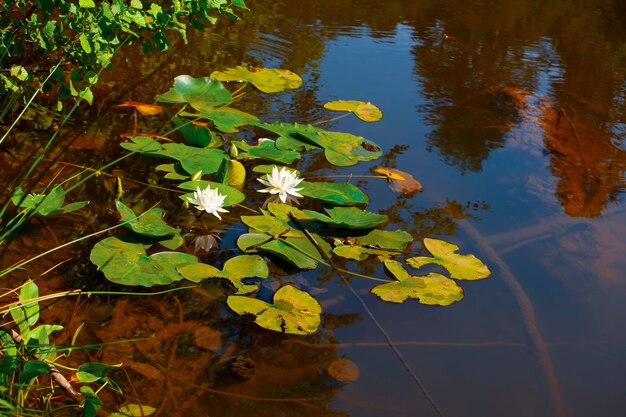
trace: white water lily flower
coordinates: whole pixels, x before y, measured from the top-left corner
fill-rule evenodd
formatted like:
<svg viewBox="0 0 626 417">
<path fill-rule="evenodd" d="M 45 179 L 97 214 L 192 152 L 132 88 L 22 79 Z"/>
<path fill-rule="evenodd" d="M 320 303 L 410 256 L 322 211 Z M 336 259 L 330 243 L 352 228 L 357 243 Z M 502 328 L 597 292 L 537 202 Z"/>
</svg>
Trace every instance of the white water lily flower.
<svg viewBox="0 0 626 417">
<path fill-rule="evenodd" d="M 226 196 L 219 193 L 218 189 L 213 189 L 208 185 L 207 188 L 202 191 L 199 186 L 195 192 L 194 190 L 194 198 L 187 197 L 189 202 L 195 205 L 198 210 L 205 211 L 210 214 L 212 214 L 221 220 L 220 212 L 228 212 L 228 210 L 223 209 L 223 206 Z"/>
<path fill-rule="evenodd" d="M 296 197 L 304 197 L 297 192 L 303 189 L 301 188 L 294 188 L 304 180 L 297 177 L 297 175 L 294 171 L 290 171 L 284 167 L 279 170 L 275 165 L 272 170 L 272 173 L 267 175 L 267 180 L 259 179 L 257 180 L 269 188 L 257 191 L 272 194 L 277 194 L 282 202 L 285 204 L 289 195 Z"/>
</svg>

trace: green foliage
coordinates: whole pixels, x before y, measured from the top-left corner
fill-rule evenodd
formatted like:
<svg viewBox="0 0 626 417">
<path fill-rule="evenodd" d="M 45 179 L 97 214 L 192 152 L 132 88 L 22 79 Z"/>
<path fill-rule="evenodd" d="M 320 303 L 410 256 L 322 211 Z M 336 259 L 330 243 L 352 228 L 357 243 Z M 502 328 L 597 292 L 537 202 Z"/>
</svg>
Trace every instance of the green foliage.
<svg viewBox="0 0 626 417">
<path fill-rule="evenodd" d="M 22 209 L 30 211 L 32 215 L 45 216 L 63 214 L 82 208 L 88 204 L 88 201 L 76 202 L 63 206 L 65 199 L 65 192 L 61 186 L 55 186 L 46 194 L 38 194 L 34 193 L 26 194 L 22 191 L 21 187 L 17 187 L 12 194 L 11 201 Z"/>
<path fill-rule="evenodd" d="M 449 271 L 452 278 L 464 280 L 476 280 L 485 278 L 491 275 L 491 272 L 486 265 L 472 254 L 462 255 L 454 253 L 460 249 L 456 245 L 437 239 L 425 238 L 424 243 L 425 247 L 433 254 L 433 257 L 416 257 L 408 259 L 407 263 L 415 268 L 419 268 L 428 264 L 437 264 L 443 267 Z"/>
<path fill-rule="evenodd" d="M 177 77 L 171 90 L 156 97 L 159 101 L 194 107 L 199 113 L 178 112 L 173 122 L 189 145 L 181 143 L 162 143 L 153 137 L 135 136 L 121 146 L 149 157 L 164 157 L 175 159 L 178 163 L 158 165 L 157 170 L 165 173 L 165 179 L 179 182 L 176 188 L 197 193 L 183 193 L 180 197 L 188 206 L 191 198 L 202 215 L 213 215 L 223 221 L 247 226 L 235 241 L 242 253 L 225 260 L 221 269 L 184 252 L 146 253 L 153 241 L 163 235 L 179 236 L 178 229 L 165 225 L 161 209 L 151 209 L 139 217 L 119 201 L 118 209 L 132 234 L 121 237 L 109 237 L 97 243 L 92 250 L 90 258 L 110 281 L 126 285 L 166 285 L 183 279 L 198 283 L 218 279 L 228 282 L 235 293 L 227 298 L 227 304 L 236 314 L 253 314 L 256 323 L 267 329 L 294 334 L 308 334 L 315 331 L 320 323 L 321 308 L 315 299 L 304 291 L 288 285 L 276 291 L 272 302 L 251 297 L 260 286 L 253 279 L 269 279 L 268 261 L 279 261 L 300 270 L 317 268 L 320 264 L 337 268 L 333 257 L 361 261 L 369 259 L 380 262 L 392 278 L 369 277 L 378 282 L 370 291 L 384 301 L 400 303 L 410 298 L 428 305 L 448 305 L 463 298 L 463 289 L 453 280 L 436 272 L 414 277 L 405 270 L 403 262 L 418 268 L 431 263 L 443 266 L 454 279 L 480 279 L 491 274 L 487 267 L 473 255 L 458 255 L 456 245 L 434 239 L 425 239 L 424 244 L 433 257 L 408 256 L 405 251 L 413 249 L 414 238 L 404 230 L 384 230 L 390 220 L 387 216 L 366 210 L 369 197 L 355 184 L 324 181 L 303 181 L 295 168 L 278 167 L 272 163 L 291 164 L 308 152 L 323 152 L 328 162 L 338 166 L 349 166 L 378 158 L 383 152 L 374 142 L 348 133 L 327 131 L 317 126 L 292 123 L 266 123 L 250 114 L 231 108 L 233 96 L 220 81 L 247 81 L 263 91 L 279 91 L 297 85 L 289 72 L 281 69 L 238 69 L 212 72 L 212 78 Z M 244 202 L 254 188 L 250 172 L 268 188 L 259 191 L 272 193 L 255 215 L 238 213 L 238 204 Z M 377 107 L 368 102 L 339 102 L 329 103 L 330 108 L 352 112 L 371 122 L 381 116 Z M 276 135 L 276 139 L 257 138 L 255 145 L 249 142 L 252 129 L 238 132 L 245 125 Z M 229 207 L 224 219 L 216 214 Z M 303 209 L 293 206 L 301 197 Z M 238 89 L 236 97 L 243 97 Z"/>
<path fill-rule="evenodd" d="M 340 100 L 324 103 L 324 108 L 335 111 L 345 111 L 354 113 L 361 120 L 368 122 L 374 122 L 380 120 L 382 117 L 382 113 L 379 108 L 371 103 L 367 102 L 351 100 Z"/>
<path fill-rule="evenodd" d="M 311 295 L 290 285 L 286 285 L 277 290 L 274 295 L 272 304 L 253 298 L 234 295 L 227 298 L 227 305 L 238 314 L 250 314 L 255 316 L 255 321 L 260 327 L 280 332 L 305 335 L 315 332 L 320 324 L 321 306 Z"/>
</svg>

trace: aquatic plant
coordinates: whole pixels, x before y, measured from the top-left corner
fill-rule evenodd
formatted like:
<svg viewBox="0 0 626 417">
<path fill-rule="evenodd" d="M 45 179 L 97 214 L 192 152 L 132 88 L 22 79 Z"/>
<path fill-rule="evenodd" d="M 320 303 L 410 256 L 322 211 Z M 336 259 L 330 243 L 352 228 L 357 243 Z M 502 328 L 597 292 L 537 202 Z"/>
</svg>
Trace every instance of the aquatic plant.
<svg viewBox="0 0 626 417">
<path fill-rule="evenodd" d="M 334 268 L 339 274 L 371 279 L 377 283 L 370 291 L 384 301 L 400 303 L 412 298 L 423 304 L 444 306 L 462 300 L 464 293 L 456 281 L 487 278 L 491 271 L 474 255 L 460 254 L 457 245 L 436 239 L 424 239 L 423 244 L 431 256 L 408 256 L 415 248 L 413 236 L 402 230 L 386 230 L 388 216 L 365 210 L 370 199 L 360 188 L 348 182 L 309 181 L 292 165 L 306 153 L 322 153 L 329 164 L 344 167 L 375 160 L 383 150 L 372 141 L 352 134 L 325 130 L 319 126 L 277 122 L 267 123 L 253 115 L 231 106 L 239 101 L 244 88 L 251 85 L 266 93 L 296 88 L 302 84 L 300 77 L 285 69 L 238 67 L 230 70 L 213 72 L 210 77 L 195 78 L 187 75 L 178 76 L 169 90 L 154 97 L 158 102 L 182 105 L 173 122 L 186 144 L 170 136 L 165 143 L 152 135 L 134 135 L 121 144 L 123 148 L 149 157 L 171 159 L 176 162 L 157 166 L 157 171 L 166 172 L 164 179 L 175 181 L 183 203 L 190 203 L 222 220 L 224 227 L 240 222 L 249 228 L 235 242 L 241 253 L 227 260 L 220 269 L 184 252 L 170 252 L 182 245 L 181 231 L 172 227 L 157 234 L 164 226 L 161 211 L 157 217 L 147 212 L 141 216 L 142 228 L 130 221 L 135 214 L 119 200 L 116 206 L 129 230 L 124 235 L 105 238 L 92 248 L 91 259 L 109 280 L 120 284 L 145 286 L 164 285 L 183 280 L 199 283 L 217 278 L 229 283 L 235 293 L 227 297 L 227 305 L 237 314 L 252 315 L 259 326 L 284 333 L 309 334 L 318 330 L 322 308 L 312 295 L 291 285 L 280 286 L 271 301 L 255 298 L 260 280 L 270 279 L 266 261 L 279 259 L 299 269 L 312 269 L 321 264 Z M 372 103 L 352 100 L 326 103 L 328 109 L 353 113 L 363 120 L 372 122 L 382 117 L 382 112 Z M 392 278 L 365 276 L 338 267 L 334 259 L 361 261 L 376 258 Z M 379 167 L 379 178 L 393 183 L 398 192 L 413 192 L 421 186 L 410 174 Z M 240 209 L 252 190 L 272 194 L 262 207 L 246 209 L 256 212 L 242 214 Z M 440 272 L 411 275 L 404 266 L 419 270 L 427 264 L 438 265 Z M 232 93 L 222 81 L 244 83 Z M 259 137 L 254 144 L 246 140 L 259 131 L 274 138 Z M 158 242 L 171 251 L 154 251 Z M 229 207 L 228 216 L 220 217 L 217 211 L 226 212 L 222 207 Z M 268 188 L 254 190 L 257 181 Z M 295 208 L 292 203 L 302 203 L 302 208 Z"/>
</svg>

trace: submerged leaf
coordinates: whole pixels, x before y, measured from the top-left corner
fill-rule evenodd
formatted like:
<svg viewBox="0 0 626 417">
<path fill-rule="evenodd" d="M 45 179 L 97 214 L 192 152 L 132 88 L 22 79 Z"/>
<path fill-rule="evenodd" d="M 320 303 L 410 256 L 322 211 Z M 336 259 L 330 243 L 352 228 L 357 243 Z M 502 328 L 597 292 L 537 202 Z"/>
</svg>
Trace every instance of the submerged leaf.
<svg viewBox="0 0 626 417">
<path fill-rule="evenodd" d="M 382 113 L 378 107 L 371 103 L 367 102 L 352 100 L 338 100 L 325 103 L 324 108 L 335 111 L 346 111 L 354 113 L 361 120 L 368 122 L 373 122 L 382 119 Z"/>
<path fill-rule="evenodd" d="M 294 89 L 300 87 L 302 83 L 302 79 L 296 74 L 288 70 L 273 68 L 261 68 L 237 66 L 237 67 L 222 71 L 215 71 L 211 74 L 211 78 L 222 81 L 229 81 L 248 82 L 252 84 L 261 91 L 265 93 L 273 93 L 282 91 L 286 89 Z"/>
<path fill-rule="evenodd" d="M 197 78 L 187 75 L 181 75 L 175 78 L 175 82 L 173 87 L 165 93 L 155 97 L 156 101 L 168 103 L 188 103 L 197 110 L 203 112 L 211 111 L 215 106 L 232 103 L 232 97 L 229 91 L 223 85 L 220 81 L 207 77 Z"/>
<path fill-rule="evenodd" d="M 371 291 L 383 300 L 388 302 L 401 303 L 410 298 L 418 299 L 421 304 L 432 305 L 439 305 L 443 306 L 451 304 L 463 298 L 463 289 L 456 282 L 437 273 L 431 273 L 425 276 L 412 276 L 407 273 L 400 262 L 392 260 L 386 260 L 384 263 L 386 268 L 399 280 L 373 287 Z"/>
<path fill-rule="evenodd" d="M 277 290 L 273 298 L 273 304 L 249 297 L 239 296 L 229 296 L 227 300 L 228 306 L 239 315 L 250 314 L 255 316 L 255 322 L 260 326 L 267 329 L 285 333 L 306 335 L 314 332 L 318 329 L 321 319 L 321 306 L 311 295 L 290 285 L 286 285 Z"/>
<path fill-rule="evenodd" d="M 330 364 L 327 369 L 328 374 L 333 378 L 338 381 L 343 382 L 352 382 L 358 380 L 359 376 L 359 369 L 357 365 L 349 359 L 343 358 L 335 358 Z"/>
<path fill-rule="evenodd" d="M 415 268 L 419 268 L 424 265 L 431 264 L 437 264 L 443 267 L 450 272 L 450 277 L 461 280 L 476 280 L 486 278 L 492 274 L 489 268 L 480 260 L 471 254 L 465 255 L 454 253 L 459 250 L 458 246 L 438 239 L 424 238 L 424 244 L 433 257 L 415 257 L 407 259 L 407 263 Z"/>
</svg>

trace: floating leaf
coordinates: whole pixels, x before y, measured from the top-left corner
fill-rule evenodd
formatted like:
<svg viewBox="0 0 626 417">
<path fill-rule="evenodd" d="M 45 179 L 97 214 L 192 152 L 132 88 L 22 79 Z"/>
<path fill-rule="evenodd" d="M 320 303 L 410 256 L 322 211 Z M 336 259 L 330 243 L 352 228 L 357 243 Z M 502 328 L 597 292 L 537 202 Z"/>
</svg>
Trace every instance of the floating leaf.
<svg viewBox="0 0 626 417">
<path fill-rule="evenodd" d="M 61 186 L 55 186 L 46 194 L 39 194 L 33 193 L 25 195 L 21 188 L 17 187 L 14 191 L 11 197 L 12 203 L 23 209 L 32 210 L 34 215 L 46 216 L 53 215 L 64 214 L 81 208 L 87 205 L 87 201 L 73 203 L 63 206 L 65 198 L 65 192 Z"/>
<path fill-rule="evenodd" d="M 333 378 L 338 381 L 343 382 L 352 382 L 358 380 L 359 376 L 359 369 L 357 365 L 349 359 L 343 358 L 335 358 L 329 365 L 327 369 L 328 374 Z"/>
<path fill-rule="evenodd" d="M 384 263 L 386 268 L 399 280 L 376 286 L 371 291 L 384 301 L 397 303 L 401 303 L 410 298 L 418 299 L 421 304 L 432 305 L 439 305 L 443 306 L 451 304 L 463 298 L 463 289 L 452 280 L 436 273 L 431 273 L 426 276 L 412 276 L 407 273 L 400 262 L 392 260 L 386 260 Z"/>
<path fill-rule="evenodd" d="M 156 101 L 168 103 L 188 103 L 197 110 L 203 112 L 211 111 L 216 106 L 232 103 L 232 98 L 231 93 L 218 80 L 207 77 L 195 78 L 188 75 L 180 75 L 175 78 L 175 82 L 173 87 L 165 93 L 155 97 Z"/>
<path fill-rule="evenodd" d="M 243 283 L 243 279 L 256 277 L 263 278 L 267 278 L 269 273 L 266 262 L 259 255 L 241 255 L 232 258 L 225 262 L 224 266 L 222 271 L 211 265 L 199 263 L 180 265 L 177 269 L 180 274 L 187 279 L 194 282 L 199 282 L 208 278 L 223 278 L 229 280 L 237 290 L 236 294 L 241 295 L 250 293 L 258 289 L 258 285 L 249 285 Z"/>
<path fill-rule="evenodd" d="M 179 163 L 173 164 L 161 164 L 155 167 L 156 171 L 166 172 L 164 178 L 176 180 L 190 180 L 190 174 L 185 171 L 180 165 Z"/>
<path fill-rule="evenodd" d="M 259 326 L 267 329 L 285 333 L 306 335 L 315 332 L 318 328 L 320 323 L 321 307 L 317 301 L 311 295 L 292 286 L 286 285 L 277 290 L 273 298 L 273 304 L 249 297 L 239 296 L 229 296 L 227 300 L 228 306 L 239 315 L 250 314 L 256 316 L 255 321 Z"/>
<path fill-rule="evenodd" d="M 364 229 L 373 228 L 387 222 L 388 218 L 387 216 L 373 213 L 354 207 L 336 207 L 329 209 L 325 209 L 328 215 L 331 219 L 333 225 L 344 228 L 357 229 Z M 326 216 L 320 216 L 319 213 L 313 212 L 309 210 L 303 210 L 303 212 L 310 215 L 314 218 L 323 221 Z"/>
<path fill-rule="evenodd" d="M 294 89 L 300 87 L 302 83 L 302 79 L 296 74 L 288 70 L 272 68 L 261 68 L 237 66 L 237 67 L 222 71 L 215 71 L 211 74 L 211 78 L 218 80 L 227 82 L 229 81 L 248 82 L 252 84 L 261 91 L 265 93 L 273 93 L 282 91 L 286 89 Z"/>
<path fill-rule="evenodd" d="M 286 164 L 290 164 L 295 160 L 300 158 L 300 154 L 295 151 L 287 151 L 276 148 L 274 140 L 259 140 L 258 145 L 251 145 L 246 142 L 238 141 L 233 142 L 234 145 L 243 152 L 236 157 L 239 159 L 262 159 L 279 162 Z"/>
<path fill-rule="evenodd" d="M 245 167 L 239 161 L 228 159 L 224 159 L 220 168 L 217 174 L 216 180 L 224 184 L 234 188 L 240 191 L 242 191 L 245 183 L 246 173 Z"/>
<path fill-rule="evenodd" d="M 217 172 L 222 162 L 226 155 L 222 150 L 216 149 L 199 148 L 186 145 L 179 143 L 170 143 L 163 145 L 163 149 L 153 154 L 161 156 L 175 159 L 179 161 L 183 169 L 191 175 L 199 171 L 206 175 L 212 174 Z"/>
<path fill-rule="evenodd" d="M 133 211 L 133 210 L 123 204 L 120 200 L 116 200 L 116 205 L 118 212 L 122 215 L 121 222 L 126 223 L 125 226 L 137 233 L 146 236 L 160 237 L 178 234 L 180 230 L 167 225 L 163 219 L 164 211 L 159 208 L 152 208 L 142 214 L 141 216 L 137 217 Z"/>
<path fill-rule="evenodd" d="M 198 117 L 210 120 L 214 123 L 217 129 L 225 133 L 234 133 L 238 132 L 237 127 L 256 124 L 260 121 L 256 116 L 239 110 L 227 107 L 215 109 L 209 112 L 198 114 L 183 113 L 182 116 L 192 117 L 196 118 Z"/>
<path fill-rule="evenodd" d="M 371 255 L 375 255 L 379 257 L 379 259 L 387 259 L 395 255 L 398 255 L 399 253 L 387 251 L 387 250 L 367 248 L 361 246 L 355 245 L 341 245 L 337 246 L 333 249 L 333 253 L 339 256 L 349 259 L 353 259 L 359 261 L 366 259 Z"/>
<path fill-rule="evenodd" d="M 142 153 L 153 153 L 158 152 L 162 150 L 162 144 L 152 137 L 143 135 L 145 136 L 129 136 L 128 139 L 130 139 L 132 143 L 124 142 L 120 144 L 121 147 L 130 151 Z"/>
<path fill-rule="evenodd" d="M 288 237 L 281 240 L 273 239 L 273 236 L 263 233 L 247 233 L 240 236 L 237 240 L 237 246 L 244 252 L 253 250 L 270 253 L 301 269 L 312 269 L 316 267 L 318 262 L 324 262 L 314 245 L 310 242 L 308 238 Z M 330 246 L 319 237 L 314 235 L 316 241 L 321 248 L 328 253 L 330 253 Z"/>
<path fill-rule="evenodd" d="M 132 107 L 138 111 L 141 114 L 145 116 L 152 116 L 160 114 L 164 110 L 161 106 L 143 103 L 131 101 L 127 101 L 120 104 L 113 106 L 116 107 Z"/>
<path fill-rule="evenodd" d="M 347 183 L 317 182 L 311 182 L 303 181 L 299 186 L 303 188 L 300 192 L 303 196 L 312 198 L 336 205 L 348 206 L 358 204 L 368 204 L 368 197 L 359 188 L 351 184 Z"/>
<path fill-rule="evenodd" d="M 352 100 L 338 100 L 325 103 L 324 108 L 335 111 L 346 111 L 354 113 L 361 120 L 368 122 L 373 122 L 382 119 L 382 113 L 378 107 L 371 103 L 367 102 Z"/>
<path fill-rule="evenodd" d="M 152 414 L 156 411 L 156 408 L 145 405 L 133 404 L 128 404 L 121 407 L 118 412 L 112 413 L 107 417 L 141 417 L 148 416 Z"/>
<path fill-rule="evenodd" d="M 183 120 L 177 117 L 173 117 L 173 122 L 180 132 L 190 145 L 201 148 L 210 147 L 215 147 L 221 143 L 220 138 L 213 132 L 206 127 L 206 123 L 200 124 Z"/>
<path fill-rule="evenodd" d="M 283 137 L 287 137 L 310 145 L 314 145 L 324 149 L 326 159 L 331 163 L 338 166 L 349 166 L 354 165 L 361 161 L 367 161 L 375 159 L 382 155 L 382 150 L 374 143 L 362 137 L 346 133 L 328 131 L 309 125 L 292 124 L 282 123 L 257 123 L 258 127 Z"/>
<path fill-rule="evenodd" d="M 400 170 L 389 168 L 378 167 L 373 170 L 377 173 L 386 176 L 391 189 L 394 191 L 406 194 L 413 192 L 422 190 L 421 184 L 410 174 Z"/>
<path fill-rule="evenodd" d="M 223 206 L 231 206 L 239 203 L 245 199 L 245 195 L 236 189 L 227 185 L 220 183 L 203 180 L 198 180 L 194 181 L 190 181 L 184 182 L 178 185 L 178 188 L 185 190 L 191 190 L 196 191 L 198 187 L 203 190 L 210 186 L 213 189 L 217 189 L 219 193 L 226 196 Z M 188 201 L 188 198 L 193 197 L 193 193 L 190 193 L 179 196 L 183 201 Z"/>
<path fill-rule="evenodd" d="M 407 259 L 407 263 L 415 268 L 419 268 L 424 265 L 431 264 L 437 264 L 443 267 L 450 272 L 450 277 L 461 280 L 476 280 L 486 278 L 492 274 L 489 268 L 480 260 L 471 254 L 465 255 L 454 253 L 459 250 L 458 246 L 438 239 L 424 238 L 424 245 L 434 257 L 415 257 Z"/>
<path fill-rule="evenodd" d="M 409 242 L 413 241 L 413 237 L 407 232 L 403 230 L 390 231 L 372 230 L 366 235 L 357 237 L 357 242 L 361 245 L 377 246 L 384 249 L 403 250 Z"/>
<path fill-rule="evenodd" d="M 110 237 L 96 243 L 90 254 L 90 260 L 105 274 L 106 278 L 113 282 L 125 285 L 142 285 L 148 287 L 155 285 L 166 285 L 184 278 L 176 271 L 176 266 L 185 263 L 195 263 L 199 260 L 194 256 L 189 254 L 176 252 L 162 252 L 147 256 L 144 244 L 127 242 L 114 237 Z"/>
<path fill-rule="evenodd" d="M 294 228 L 288 224 L 288 221 L 282 218 L 265 215 L 258 216 L 241 216 L 241 221 L 255 231 L 267 233 L 271 235 L 279 235 L 287 237 L 303 237 L 305 236 L 303 232 Z"/>
</svg>

